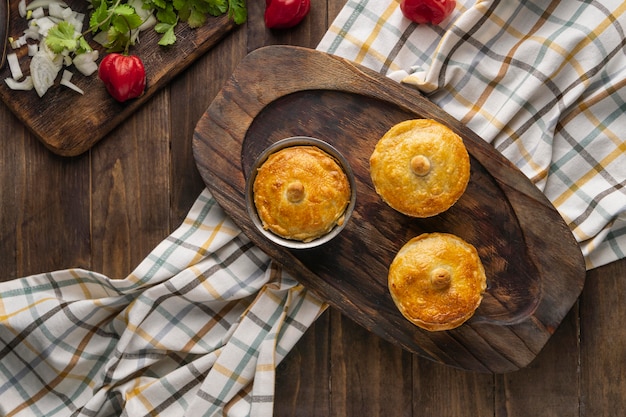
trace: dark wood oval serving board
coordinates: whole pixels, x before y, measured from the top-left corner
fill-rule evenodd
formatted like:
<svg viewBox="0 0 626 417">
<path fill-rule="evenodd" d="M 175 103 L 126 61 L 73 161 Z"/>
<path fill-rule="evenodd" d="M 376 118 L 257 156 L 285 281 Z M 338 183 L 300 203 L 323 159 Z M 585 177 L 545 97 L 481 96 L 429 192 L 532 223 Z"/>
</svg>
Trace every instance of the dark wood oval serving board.
<svg viewBox="0 0 626 417">
<path fill-rule="evenodd" d="M 151 29 L 144 31 L 140 34 L 140 40 L 130 51 L 142 58 L 146 71 L 146 89 L 141 97 L 122 103 L 115 101 L 108 93 L 96 73 L 86 78 L 71 65 L 68 69 L 74 73 L 72 81 L 86 92 L 83 96 L 59 84 L 60 74 L 55 84 L 41 99 L 35 91 L 12 91 L 3 80 L 12 75 L 7 64 L 0 68 L 0 98 L 46 147 L 56 154 L 64 156 L 75 156 L 85 152 L 134 112 L 177 75 L 234 29 L 236 25 L 226 14 L 219 17 L 208 17 L 206 25 L 193 30 L 185 23 L 178 24 L 176 30 L 177 41 L 173 46 L 161 47 L 157 43 L 161 36 Z M 27 21 L 18 15 L 18 1 L 11 1 L 9 13 L 9 36 L 20 36 L 27 25 Z M 28 76 L 30 59 L 25 46 L 16 50 L 8 50 L 18 54 L 22 70 Z M 68 4 L 76 11 L 87 13 L 84 24 L 87 28 L 89 16 L 88 2 L 83 0 L 68 0 Z M 100 51 L 99 63 L 105 53 L 102 47 L 90 40 L 91 47 Z"/>
<path fill-rule="evenodd" d="M 580 295 L 585 280 L 585 268 L 581 252 L 569 229 L 551 203 L 518 169 L 470 130 L 412 89 L 344 59 L 313 50 L 287 46 L 271 46 L 253 52 L 245 58 L 197 124 L 193 140 L 194 157 L 205 183 L 220 204 L 250 238 L 302 283 L 344 314 L 367 329 L 407 350 L 441 363 L 468 370 L 501 373 L 519 369 L 529 364 L 537 355 Z M 276 246 L 256 231 L 245 207 L 245 180 L 256 157 L 270 144 L 282 138 L 298 135 L 311 136 L 327 141 L 343 153 L 351 165 L 357 180 L 357 199 L 355 211 L 346 228 L 336 239 L 323 247 L 305 250 L 289 250 Z M 471 179 L 465 194 L 449 211 L 429 219 L 413 219 L 398 213 L 384 204 L 374 191 L 369 174 L 369 157 L 378 139 L 394 124 L 410 118 L 432 118 L 448 125 L 463 138 L 471 157 Z M 457 329 L 441 332 L 425 332 L 404 319 L 394 305 L 387 288 L 388 266 L 400 247 L 415 235 L 433 231 L 454 233 L 476 246 L 485 266 L 488 279 L 488 290 L 474 317 Z"/>
</svg>

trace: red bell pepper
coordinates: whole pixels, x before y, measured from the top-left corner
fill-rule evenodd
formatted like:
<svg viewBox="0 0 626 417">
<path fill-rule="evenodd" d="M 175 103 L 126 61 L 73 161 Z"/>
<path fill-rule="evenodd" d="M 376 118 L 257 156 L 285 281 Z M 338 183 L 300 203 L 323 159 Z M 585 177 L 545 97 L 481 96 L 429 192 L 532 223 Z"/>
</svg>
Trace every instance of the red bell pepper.
<svg viewBox="0 0 626 417">
<path fill-rule="evenodd" d="M 400 8 L 404 16 L 411 20 L 421 24 L 430 23 L 437 25 L 443 21 L 454 9 L 456 5 L 456 0 L 401 0 L 400 4 Z"/>
<path fill-rule="evenodd" d="M 310 0 L 266 0 L 266 8 L 264 17 L 266 26 L 273 29 L 283 29 L 292 27 L 301 22 L 308 13 L 310 9 Z"/>
<path fill-rule="evenodd" d="M 146 75 L 144 66 L 142 61 L 138 56 L 115 53 L 110 53 L 103 58 L 99 66 L 98 73 L 99 78 L 104 82 L 107 90 L 112 97 L 120 102 L 141 96 L 144 92 L 146 81 Z"/>
</svg>

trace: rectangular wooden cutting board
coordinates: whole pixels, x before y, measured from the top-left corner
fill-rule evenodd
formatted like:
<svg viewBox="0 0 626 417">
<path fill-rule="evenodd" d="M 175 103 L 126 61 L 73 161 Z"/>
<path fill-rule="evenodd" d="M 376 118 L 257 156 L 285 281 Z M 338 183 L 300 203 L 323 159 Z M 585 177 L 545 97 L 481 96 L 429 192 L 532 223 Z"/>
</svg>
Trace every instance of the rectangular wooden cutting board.
<svg viewBox="0 0 626 417">
<path fill-rule="evenodd" d="M 132 53 L 138 55 L 144 62 L 147 77 L 145 93 L 139 98 L 123 103 L 117 102 L 107 93 L 103 83 L 98 79 L 97 74 L 85 77 L 72 67 L 68 68 L 75 74 L 71 80 L 86 92 L 83 96 L 57 83 L 41 99 L 35 91 L 12 91 L 3 80 L 12 75 L 7 64 L 0 70 L 0 98 L 11 110 L 52 152 L 64 156 L 76 156 L 86 151 L 153 96 L 160 89 L 218 42 L 237 26 L 226 14 L 219 17 L 209 17 L 205 25 L 193 30 L 183 23 L 178 24 L 176 32 L 177 40 L 174 45 L 162 47 L 157 44 L 160 35 L 150 29 L 141 33 L 139 43 L 132 47 Z M 10 5 L 9 36 L 19 37 L 27 26 L 27 21 L 18 14 L 18 1 L 12 1 Z M 23 72 L 27 75 L 29 58 L 25 46 L 17 50 L 8 50 L 18 54 Z M 77 11 L 87 13 L 86 22 L 89 16 L 87 8 L 89 2 L 82 0 L 68 0 L 68 5 Z M 96 42 L 91 42 L 92 47 L 100 50 L 100 59 L 105 55 L 102 49 Z"/>
</svg>

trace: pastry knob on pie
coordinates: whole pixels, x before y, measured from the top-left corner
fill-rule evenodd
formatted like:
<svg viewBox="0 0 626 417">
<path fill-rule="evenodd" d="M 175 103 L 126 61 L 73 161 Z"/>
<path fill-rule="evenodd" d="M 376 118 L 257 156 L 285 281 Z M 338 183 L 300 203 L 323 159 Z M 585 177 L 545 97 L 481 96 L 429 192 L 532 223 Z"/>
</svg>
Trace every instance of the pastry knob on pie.
<svg viewBox="0 0 626 417">
<path fill-rule="evenodd" d="M 376 191 L 387 204 L 401 213 L 414 217 L 428 217 L 436 215 L 450 208 L 464 193 L 470 178 L 470 162 L 468 153 L 461 138 L 446 126 L 431 119 L 416 119 L 402 122 L 392 127 L 378 142 L 370 158 L 370 173 Z"/>
<path fill-rule="evenodd" d="M 336 225 L 341 225 L 345 218 L 345 212 L 351 197 L 351 190 L 348 178 L 338 162 L 331 156 L 320 148 L 310 145 L 299 145 L 281 149 L 271 154 L 258 170 L 253 184 L 254 204 L 264 228 L 286 239 L 308 242 L 329 233 Z"/>
<path fill-rule="evenodd" d="M 474 246 L 455 235 L 444 233 L 421 234 L 412 239 L 401 248 L 390 265 L 388 279 L 389 290 L 393 300 L 404 317 L 419 327 L 431 331 L 449 330 L 459 326 L 472 317 L 481 302 L 486 286 L 486 278 L 483 265 Z"/>
</svg>

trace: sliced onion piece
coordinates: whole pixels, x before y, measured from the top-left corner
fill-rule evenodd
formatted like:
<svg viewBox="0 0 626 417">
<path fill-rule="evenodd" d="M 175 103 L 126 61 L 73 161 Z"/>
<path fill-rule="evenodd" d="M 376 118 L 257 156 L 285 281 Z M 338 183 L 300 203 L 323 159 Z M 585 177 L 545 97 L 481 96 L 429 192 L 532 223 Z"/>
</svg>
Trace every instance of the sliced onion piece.
<svg viewBox="0 0 626 417">
<path fill-rule="evenodd" d="M 12 38 L 9 39 L 9 43 L 10 43 L 12 49 L 18 49 L 25 45 L 26 44 L 26 40 L 25 37 L 22 36 L 16 39 Z"/>
<path fill-rule="evenodd" d="M 16 81 L 15 79 L 11 78 L 7 78 L 6 77 L 5 82 L 10 89 L 15 90 L 20 90 L 25 91 L 32 90 L 33 88 L 32 76 L 27 76 L 21 81 Z"/>
<path fill-rule="evenodd" d="M 67 5 L 64 1 L 60 0 L 34 0 L 26 6 L 26 10 L 33 10 L 40 7 L 44 8 L 48 8 L 51 3 L 56 3 L 61 5 L 65 7 L 67 7 Z"/>
<path fill-rule="evenodd" d="M 43 8 L 44 7 L 37 7 L 39 8 L 32 9 L 32 12 L 31 17 L 34 19 L 39 19 L 44 17 L 45 16 L 45 12 Z"/>
<path fill-rule="evenodd" d="M 8 62 L 11 73 L 14 80 L 19 80 L 23 77 L 23 73 L 20 66 L 18 58 L 16 53 L 10 53 L 6 55 L 7 62 Z"/>
<path fill-rule="evenodd" d="M 98 50 L 91 50 L 93 51 L 83 53 L 75 56 L 73 59 L 73 64 L 83 75 L 87 76 L 91 75 L 98 70 L 98 66 L 96 62 L 99 56 Z"/>
<path fill-rule="evenodd" d="M 54 56 L 49 53 L 45 48 L 42 48 L 32 57 L 30 65 L 30 71 L 34 87 L 38 95 L 42 97 L 53 84 L 61 67 L 54 61 Z"/>
<path fill-rule="evenodd" d="M 36 25 L 38 26 L 40 35 L 45 36 L 47 36 L 48 31 L 53 27 L 54 27 L 56 23 L 49 17 L 48 16 L 44 16 L 44 17 L 33 19 L 34 20 Z"/>
<path fill-rule="evenodd" d="M 64 70 L 62 76 L 60 83 L 60 84 L 69 88 L 81 94 L 81 95 L 84 94 L 84 91 L 73 83 L 70 81 L 73 75 L 72 71 Z"/>
<path fill-rule="evenodd" d="M 65 19 L 65 16 L 63 15 L 64 11 L 68 9 L 67 7 L 64 7 L 58 3 L 51 3 L 49 6 L 48 10 L 49 16 L 56 17 L 56 18 Z M 71 8 L 70 11 L 71 13 Z"/>
<path fill-rule="evenodd" d="M 27 49 L 28 47 L 28 56 L 32 57 L 33 56 L 38 52 L 39 48 L 38 49 L 38 44 L 28 44 Z"/>
<path fill-rule="evenodd" d="M 24 0 L 20 0 L 18 4 L 18 10 L 20 17 L 25 18 L 27 14 L 26 1 Z"/>
</svg>

